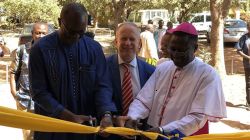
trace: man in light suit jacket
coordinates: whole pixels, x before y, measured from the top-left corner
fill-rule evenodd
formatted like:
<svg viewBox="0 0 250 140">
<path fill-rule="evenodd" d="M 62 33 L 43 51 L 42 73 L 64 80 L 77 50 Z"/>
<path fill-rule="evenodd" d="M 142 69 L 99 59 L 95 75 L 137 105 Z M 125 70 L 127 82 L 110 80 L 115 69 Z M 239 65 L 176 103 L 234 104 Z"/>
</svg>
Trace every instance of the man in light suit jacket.
<svg viewBox="0 0 250 140">
<path fill-rule="evenodd" d="M 126 108 L 123 102 L 124 97 L 123 96 L 123 91 L 124 77 L 125 69 L 123 65 L 125 64 L 127 65 L 131 75 L 132 91 L 133 100 L 135 98 L 137 94 L 144 85 L 156 68 L 148 64 L 139 58 L 137 56 L 140 46 L 140 33 L 137 27 L 134 23 L 128 23 L 128 22 L 120 25 L 117 30 L 115 40 L 115 45 L 117 49 L 118 54 L 115 54 L 107 58 L 107 62 L 110 74 L 112 80 L 113 94 L 113 101 L 115 102 L 117 109 L 117 114 L 115 115 L 122 116 L 126 116 Z"/>
<path fill-rule="evenodd" d="M 140 34 L 140 38 L 142 43 L 142 46 L 140 50 L 138 55 L 145 58 L 149 58 L 158 60 L 159 59 L 158 54 L 157 47 L 155 42 L 154 35 L 153 36 L 154 29 L 153 25 L 150 24 L 146 26 L 146 30 Z"/>
</svg>

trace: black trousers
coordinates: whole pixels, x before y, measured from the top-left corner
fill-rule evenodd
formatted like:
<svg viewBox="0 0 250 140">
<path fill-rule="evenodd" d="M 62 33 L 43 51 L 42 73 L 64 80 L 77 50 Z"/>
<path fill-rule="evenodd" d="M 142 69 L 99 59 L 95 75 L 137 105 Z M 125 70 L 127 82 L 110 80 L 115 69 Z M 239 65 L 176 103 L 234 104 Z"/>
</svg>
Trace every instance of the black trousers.
<svg viewBox="0 0 250 140">
<path fill-rule="evenodd" d="M 250 104 L 250 68 L 244 68 L 245 72 L 245 76 L 246 88 L 246 100 L 249 106 Z"/>
</svg>

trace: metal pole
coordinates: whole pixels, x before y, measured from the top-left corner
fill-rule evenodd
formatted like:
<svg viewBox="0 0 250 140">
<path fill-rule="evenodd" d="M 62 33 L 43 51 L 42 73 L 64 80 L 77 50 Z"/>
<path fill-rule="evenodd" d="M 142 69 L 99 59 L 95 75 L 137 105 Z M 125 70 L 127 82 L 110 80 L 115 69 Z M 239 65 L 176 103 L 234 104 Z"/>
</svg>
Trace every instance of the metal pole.
<svg viewBox="0 0 250 140">
<path fill-rule="evenodd" d="M 234 59 L 232 55 L 231 59 L 232 57 L 231 62 L 231 74 L 234 74 L 233 70 L 234 71 L 233 69 L 234 65 L 233 67 L 234 63 L 234 60 L 232 59 Z"/>
</svg>

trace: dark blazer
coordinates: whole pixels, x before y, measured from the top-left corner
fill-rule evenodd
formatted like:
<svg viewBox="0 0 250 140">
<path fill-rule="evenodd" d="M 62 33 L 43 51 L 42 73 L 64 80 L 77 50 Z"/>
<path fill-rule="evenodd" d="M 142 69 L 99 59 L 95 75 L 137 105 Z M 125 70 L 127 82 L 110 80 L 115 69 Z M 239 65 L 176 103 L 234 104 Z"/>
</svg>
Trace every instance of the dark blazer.
<svg viewBox="0 0 250 140">
<path fill-rule="evenodd" d="M 114 101 L 117 108 L 117 115 L 121 115 L 123 110 L 122 107 L 122 102 L 121 87 L 121 83 L 119 67 L 118 60 L 118 55 L 116 54 L 107 58 L 107 62 L 110 76 L 111 77 L 113 92 L 113 101 Z M 146 82 L 154 71 L 155 69 L 155 67 L 151 65 L 150 65 L 139 58 L 137 56 L 137 62 L 139 74 L 140 84 L 142 88 Z"/>
</svg>

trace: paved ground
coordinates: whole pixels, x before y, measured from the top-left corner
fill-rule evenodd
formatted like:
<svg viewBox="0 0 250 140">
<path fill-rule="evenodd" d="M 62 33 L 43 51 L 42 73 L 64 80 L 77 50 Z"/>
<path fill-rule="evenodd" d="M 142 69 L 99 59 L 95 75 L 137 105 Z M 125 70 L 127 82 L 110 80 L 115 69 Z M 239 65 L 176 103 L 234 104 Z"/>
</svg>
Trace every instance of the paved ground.
<svg viewBox="0 0 250 140">
<path fill-rule="evenodd" d="M 3 106 L 11 108 L 16 109 L 15 102 L 12 97 L 9 90 L 9 84 L 1 83 L 0 84 L 0 106 Z M 3 140 L 22 140 L 22 133 L 21 129 L 12 128 L 3 126 L 0 126 L 1 137 L 0 139 Z"/>
</svg>

